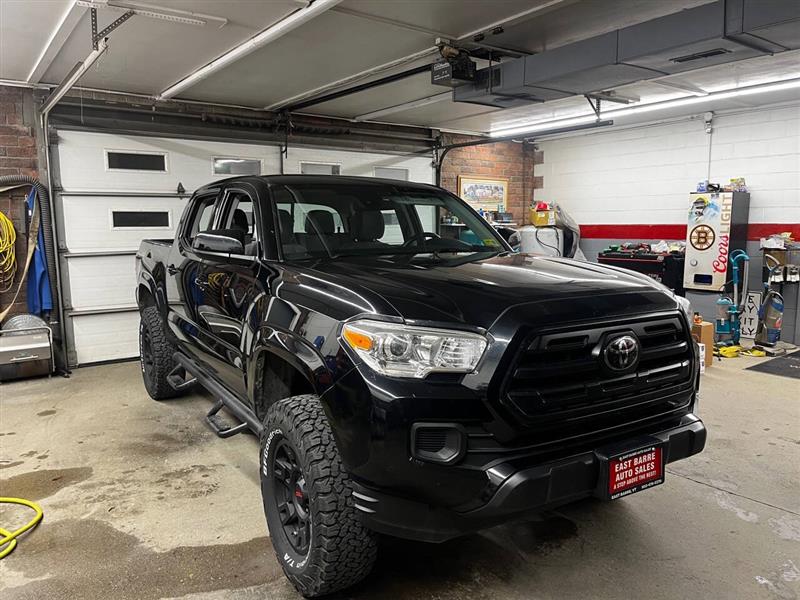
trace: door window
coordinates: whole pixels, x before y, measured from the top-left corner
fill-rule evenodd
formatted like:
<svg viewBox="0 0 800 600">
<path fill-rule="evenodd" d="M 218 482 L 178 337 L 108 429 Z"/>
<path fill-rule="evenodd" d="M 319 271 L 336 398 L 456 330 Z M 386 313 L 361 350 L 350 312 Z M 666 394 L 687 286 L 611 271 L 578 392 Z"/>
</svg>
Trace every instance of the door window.
<svg viewBox="0 0 800 600">
<path fill-rule="evenodd" d="M 197 200 L 196 205 L 185 231 L 185 238 L 190 245 L 198 233 L 206 232 L 212 229 L 216 205 L 217 195 L 210 196 L 202 197 Z"/>
<path fill-rule="evenodd" d="M 226 215 L 221 226 L 222 229 L 233 230 L 238 230 L 243 232 L 245 254 L 256 255 L 258 247 L 258 236 L 255 221 L 254 205 L 252 199 L 247 193 L 233 190 L 227 193 L 226 211 Z"/>
</svg>

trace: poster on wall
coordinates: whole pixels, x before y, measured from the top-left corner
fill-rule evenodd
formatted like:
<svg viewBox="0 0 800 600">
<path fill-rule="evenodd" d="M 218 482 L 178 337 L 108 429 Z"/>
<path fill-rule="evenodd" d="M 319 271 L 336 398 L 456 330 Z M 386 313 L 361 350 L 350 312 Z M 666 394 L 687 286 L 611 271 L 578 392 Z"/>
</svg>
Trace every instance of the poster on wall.
<svg viewBox="0 0 800 600">
<path fill-rule="evenodd" d="M 757 330 L 758 320 L 758 311 L 762 301 L 762 292 L 748 292 L 741 318 L 741 337 L 746 338 L 754 338 Z"/>
<path fill-rule="evenodd" d="M 506 210 L 508 191 L 508 179 L 498 178 L 490 178 L 466 175 L 458 177 L 458 195 L 472 206 L 475 210 L 494 211 L 502 212 Z"/>
</svg>

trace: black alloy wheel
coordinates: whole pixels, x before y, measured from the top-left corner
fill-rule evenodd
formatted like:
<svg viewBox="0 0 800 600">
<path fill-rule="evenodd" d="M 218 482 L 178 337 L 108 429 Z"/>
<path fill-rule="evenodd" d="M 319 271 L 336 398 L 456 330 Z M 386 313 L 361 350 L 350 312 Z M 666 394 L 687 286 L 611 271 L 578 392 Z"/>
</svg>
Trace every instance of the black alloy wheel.
<svg viewBox="0 0 800 600">
<path fill-rule="evenodd" d="M 308 494 L 306 488 L 305 479 L 301 471 L 294 451 L 284 438 L 277 444 L 272 461 L 273 499 L 286 537 L 293 549 L 299 554 L 304 555 L 308 552 L 311 536 L 311 523 Z"/>
</svg>

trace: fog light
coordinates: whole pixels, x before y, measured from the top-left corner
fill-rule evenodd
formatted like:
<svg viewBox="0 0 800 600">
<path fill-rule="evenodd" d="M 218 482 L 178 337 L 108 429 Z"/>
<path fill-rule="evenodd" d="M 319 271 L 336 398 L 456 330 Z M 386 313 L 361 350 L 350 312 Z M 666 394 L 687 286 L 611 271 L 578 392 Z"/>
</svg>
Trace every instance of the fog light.
<svg viewBox="0 0 800 600">
<path fill-rule="evenodd" d="M 413 456 L 419 460 L 444 464 L 451 464 L 461 459 L 466 450 L 466 434 L 462 426 L 455 424 L 427 423 L 415 423 L 411 430 L 411 446 Z"/>
</svg>

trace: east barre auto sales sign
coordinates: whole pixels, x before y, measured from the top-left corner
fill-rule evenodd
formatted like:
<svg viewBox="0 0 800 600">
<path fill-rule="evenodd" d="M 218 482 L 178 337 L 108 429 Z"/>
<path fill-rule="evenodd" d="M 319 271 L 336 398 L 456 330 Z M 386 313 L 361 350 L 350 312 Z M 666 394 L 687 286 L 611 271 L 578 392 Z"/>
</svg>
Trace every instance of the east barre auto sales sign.
<svg viewBox="0 0 800 600">
<path fill-rule="evenodd" d="M 659 446 L 651 446 L 633 451 L 613 458 L 609 460 L 609 486 L 608 490 L 610 499 L 614 499 L 658 485 L 664 482 L 663 449 Z"/>
</svg>

